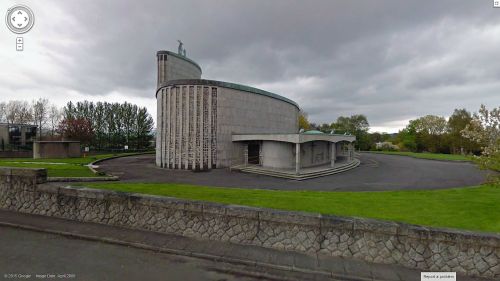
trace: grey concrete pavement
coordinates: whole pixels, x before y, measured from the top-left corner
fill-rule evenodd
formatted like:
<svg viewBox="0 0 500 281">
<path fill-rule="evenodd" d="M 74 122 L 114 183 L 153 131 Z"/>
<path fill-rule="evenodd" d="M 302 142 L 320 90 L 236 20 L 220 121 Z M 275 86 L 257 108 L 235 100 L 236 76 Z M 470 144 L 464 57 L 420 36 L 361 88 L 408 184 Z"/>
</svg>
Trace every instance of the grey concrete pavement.
<svg viewBox="0 0 500 281">
<path fill-rule="evenodd" d="M 361 166 L 352 170 L 334 175 L 302 181 L 289 180 L 260 175 L 232 172 L 227 169 L 218 169 L 205 172 L 198 172 L 162 169 L 155 166 L 154 161 L 154 155 L 143 155 L 119 158 L 101 162 L 99 170 L 109 174 L 119 176 L 121 180 L 128 182 L 178 183 L 227 187 L 298 190 L 352 191 L 370 191 L 420 189 L 435 189 L 467 186 L 481 184 L 485 180 L 487 172 L 479 169 L 476 165 L 466 162 L 454 162 L 419 159 L 403 156 L 361 153 Z"/>
<path fill-rule="evenodd" d="M 420 271 L 399 266 L 376 264 L 355 260 L 318 255 L 308 255 L 287 251 L 282 251 L 247 245 L 240 245 L 215 241 L 202 241 L 185 237 L 109 226 L 6 211 L 0 211 L 0 279 L 6 274 L 15 273 L 35 274 L 40 273 L 63 273 L 76 274 L 78 280 L 261 280 L 380 280 L 407 281 L 420 280 Z M 459 281 L 476 280 L 472 278 L 460 277 Z"/>
<path fill-rule="evenodd" d="M 175 280 L 183 281 L 190 280 L 259 280 L 256 278 L 249 277 L 217 271 L 213 268 L 214 262 L 186 257 L 175 256 L 144 250 L 99 242 L 68 238 L 59 235 L 19 229 L 8 227 L 0 227 L 1 254 L 0 261 L 0 279 L 11 280 L 38 280 L 42 279 L 55 280 Z M 56 276 L 67 273 L 67 278 L 36 278 L 47 274 L 52 274 Z M 23 277 L 18 277 L 20 273 Z"/>
</svg>

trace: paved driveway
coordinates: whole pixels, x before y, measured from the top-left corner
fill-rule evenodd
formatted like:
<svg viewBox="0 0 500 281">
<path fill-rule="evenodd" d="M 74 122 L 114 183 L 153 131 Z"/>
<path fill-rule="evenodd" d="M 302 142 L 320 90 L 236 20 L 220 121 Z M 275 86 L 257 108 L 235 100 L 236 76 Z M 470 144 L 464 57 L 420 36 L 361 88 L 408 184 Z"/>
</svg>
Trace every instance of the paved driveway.
<svg viewBox="0 0 500 281">
<path fill-rule="evenodd" d="M 297 181 L 231 171 L 227 169 L 217 169 L 206 172 L 194 172 L 182 170 L 167 170 L 156 167 L 154 163 L 154 155 L 143 155 L 118 158 L 101 162 L 99 170 L 118 176 L 125 182 L 180 183 L 226 187 L 236 187 L 270 189 L 295 190 L 353 191 L 370 191 L 420 189 L 436 189 L 476 185 L 484 182 L 487 172 L 479 170 L 476 165 L 466 162 L 451 162 L 419 159 L 403 156 L 361 153 L 361 165 L 357 168 L 340 174 L 303 181 Z"/>
</svg>

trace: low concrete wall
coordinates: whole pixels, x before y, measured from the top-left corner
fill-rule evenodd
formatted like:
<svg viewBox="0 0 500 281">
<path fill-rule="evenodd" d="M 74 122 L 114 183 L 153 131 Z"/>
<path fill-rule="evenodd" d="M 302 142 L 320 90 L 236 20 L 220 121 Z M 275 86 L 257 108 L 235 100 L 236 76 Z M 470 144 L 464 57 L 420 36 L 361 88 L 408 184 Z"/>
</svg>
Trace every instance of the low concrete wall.
<svg viewBox="0 0 500 281">
<path fill-rule="evenodd" d="M 32 158 L 33 156 L 33 151 L 0 151 L 0 158 Z"/>
<path fill-rule="evenodd" d="M 163 197 L 142 195 L 82 188 L 59 187 L 42 183 L 46 180 L 46 172 L 42 169 L 20 169 L 0 168 L 0 208 L 19 212 L 51 216 L 81 221 L 99 223 L 187 236 L 202 239 L 225 241 L 243 244 L 250 244 L 270 248 L 359 259 L 377 263 L 396 264 L 428 271 L 454 271 L 472 276 L 479 276 L 491 278 L 500 278 L 500 235 L 484 234 L 428 228 L 398 223 L 355 218 L 345 218 L 236 206 L 227 206 L 213 203 L 197 202 Z"/>
</svg>

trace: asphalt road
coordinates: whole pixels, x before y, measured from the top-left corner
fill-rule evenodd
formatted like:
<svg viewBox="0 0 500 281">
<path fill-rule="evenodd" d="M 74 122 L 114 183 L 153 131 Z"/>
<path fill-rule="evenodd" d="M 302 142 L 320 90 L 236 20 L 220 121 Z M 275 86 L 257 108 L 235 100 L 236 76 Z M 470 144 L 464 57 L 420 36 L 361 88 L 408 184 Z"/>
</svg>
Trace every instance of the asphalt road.
<svg viewBox="0 0 500 281">
<path fill-rule="evenodd" d="M 100 163 L 100 170 L 113 175 L 119 176 L 121 180 L 128 182 L 179 183 L 226 187 L 234 187 L 289 190 L 357 191 L 373 191 L 419 189 L 438 189 L 476 185 L 484 182 L 487 172 L 481 170 L 474 164 L 467 162 L 456 162 L 419 159 L 403 156 L 362 153 L 360 166 L 352 170 L 335 175 L 302 181 L 296 181 L 259 175 L 230 171 L 226 169 L 216 169 L 206 172 L 195 172 L 183 170 L 169 170 L 156 167 L 154 155 L 144 155 L 119 158 L 108 160 Z"/>
<path fill-rule="evenodd" d="M 159 280 L 176 281 L 205 280 L 223 281 L 240 280 L 244 281 L 263 280 L 241 275 L 237 275 L 226 273 L 217 269 L 217 263 L 212 261 L 165 254 L 112 244 L 69 238 L 58 235 L 24 230 L 8 227 L 0 227 L 0 280 L 120 280 L 124 281 L 133 280 Z M 51 279 L 50 275 L 55 275 Z"/>
</svg>

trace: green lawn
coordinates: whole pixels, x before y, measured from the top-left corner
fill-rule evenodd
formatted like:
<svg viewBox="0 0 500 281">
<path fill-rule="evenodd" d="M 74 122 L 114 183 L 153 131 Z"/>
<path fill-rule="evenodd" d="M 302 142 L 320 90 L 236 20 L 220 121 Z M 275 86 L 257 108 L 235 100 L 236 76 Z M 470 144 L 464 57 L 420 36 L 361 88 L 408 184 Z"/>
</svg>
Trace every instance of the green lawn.
<svg viewBox="0 0 500 281">
<path fill-rule="evenodd" d="M 0 158 L 0 166 L 9 167 L 38 168 L 46 168 L 49 177 L 98 177 L 99 175 L 94 174 L 86 165 L 94 161 L 115 156 L 120 154 L 100 154 L 80 158 L 42 159 L 18 158 Z M 123 154 L 124 155 L 129 155 L 133 153 Z"/>
<path fill-rule="evenodd" d="M 288 210 L 311 212 L 344 216 L 355 216 L 397 221 L 430 226 L 455 228 L 500 233 L 500 186 L 494 185 L 488 185 L 440 190 L 365 192 L 331 192 L 309 191 L 282 191 L 223 188 L 175 184 L 114 183 L 90 183 L 83 186 L 104 189 L 158 195 L 196 200 Z"/>
<path fill-rule="evenodd" d="M 372 153 L 388 154 L 395 155 L 409 156 L 411 157 L 425 159 L 438 160 L 459 161 L 472 161 L 472 157 L 468 156 L 453 154 L 449 154 L 427 153 L 420 153 L 410 152 L 388 151 L 369 151 Z"/>
</svg>

